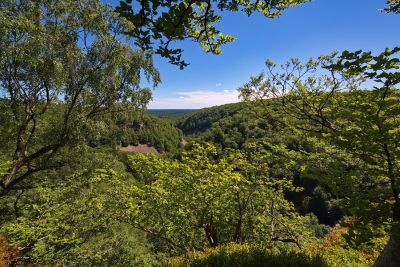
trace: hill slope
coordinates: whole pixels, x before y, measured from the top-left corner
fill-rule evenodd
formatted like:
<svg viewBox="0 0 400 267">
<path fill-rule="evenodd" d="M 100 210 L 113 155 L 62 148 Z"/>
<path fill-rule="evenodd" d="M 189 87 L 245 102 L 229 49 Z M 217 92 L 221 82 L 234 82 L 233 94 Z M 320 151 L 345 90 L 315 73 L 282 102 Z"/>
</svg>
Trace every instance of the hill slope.
<svg viewBox="0 0 400 267">
<path fill-rule="evenodd" d="M 177 126 L 189 137 L 187 138 L 197 142 L 210 142 L 224 149 L 233 149 L 246 150 L 253 143 L 257 143 L 267 148 L 276 145 L 283 145 L 290 151 L 310 151 L 313 146 L 300 136 L 295 135 L 271 118 L 263 109 L 251 107 L 244 103 L 234 103 L 199 110 L 184 117 L 177 122 Z M 290 178 L 296 186 L 305 188 L 300 192 L 287 194 L 287 198 L 293 202 L 298 210 L 303 213 L 314 213 L 318 218 L 320 223 L 334 225 L 341 216 L 341 212 L 336 206 L 331 203 L 333 197 L 330 189 L 315 180 L 301 174 L 300 170 L 294 169 L 289 172 L 283 171 L 282 162 L 276 161 L 275 166 L 274 177 L 278 179 L 283 177 Z M 275 153 L 272 149 L 270 153 Z"/>
</svg>

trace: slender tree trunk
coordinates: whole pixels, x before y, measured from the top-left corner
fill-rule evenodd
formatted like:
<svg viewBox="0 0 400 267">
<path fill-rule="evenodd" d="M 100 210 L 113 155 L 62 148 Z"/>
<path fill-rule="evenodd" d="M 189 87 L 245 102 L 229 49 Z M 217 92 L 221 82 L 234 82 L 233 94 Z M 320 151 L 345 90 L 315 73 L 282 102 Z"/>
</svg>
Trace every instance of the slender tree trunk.
<svg viewBox="0 0 400 267">
<path fill-rule="evenodd" d="M 374 264 L 374 267 L 400 267 L 400 224 L 398 221 L 398 223 L 392 226 L 391 233 L 389 240 L 385 247 Z"/>
<path fill-rule="evenodd" d="M 210 246 L 211 247 L 215 247 L 219 245 L 218 236 L 217 232 L 212 223 L 206 223 L 203 227 L 204 230 L 208 241 Z"/>
<path fill-rule="evenodd" d="M 242 232 L 243 216 L 243 212 L 242 205 L 239 192 L 237 192 L 238 213 L 238 219 L 236 224 L 235 231 L 233 238 L 233 241 L 241 244 L 243 241 Z"/>
<path fill-rule="evenodd" d="M 243 242 L 242 233 L 242 217 L 240 217 L 236 225 L 235 229 L 234 238 L 233 237 L 234 242 L 241 244 Z"/>
<path fill-rule="evenodd" d="M 66 144 L 66 138 L 59 143 L 51 144 L 43 147 L 38 150 L 32 154 L 28 156 L 28 154 L 25 150 L 22 157 L 15 157 L 15 160 L 8 170 L 6 175 L 0 176 L 0 196 L 7 194 L 12 189 L 14 185 L 20 182 L 28 177 L 33 173 L 45 169 L 41 167 L 32 168 L 30 165 L 30 162 L 50 152 L 53 153 Z M 27 170 L 19 174 L 24 167 L 27 167 Z"/>
<path fill-rule="evenodd" d="M 388 166 L 388 175 L 390 179 L 391 189 L 393 197 L 395 202 L 393 206 L 393 223 L 389 240 L 383 250 L 374 264 L 374 267 L 400 267 L 400 200 L 397 181 L 397 177 L 394 171 L 394 166 L 392 158 L 392 154 L 390 152 L 387 144 L 385 143 L 383 147 L 385 154 Z"/>
<path fill-rule="evenodd" d="M 10 187 L 13 183 L 17 173 L 26 163 L 25 157 L 13 163 L 6 174 L 2 177 L 1 178 L 1 190 L 0 195 L 4 195 L 5 194 L 9 191 Z"/>
</svg>

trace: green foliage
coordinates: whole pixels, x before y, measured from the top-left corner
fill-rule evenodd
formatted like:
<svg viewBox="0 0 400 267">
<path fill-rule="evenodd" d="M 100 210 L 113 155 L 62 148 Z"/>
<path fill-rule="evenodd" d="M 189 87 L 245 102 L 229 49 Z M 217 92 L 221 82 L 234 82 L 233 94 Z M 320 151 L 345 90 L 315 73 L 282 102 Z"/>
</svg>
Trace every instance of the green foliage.
<svg viewBox="0 0 400 267">
<path fill-rule="evenodd" d="M 84 265 L 109 266 L 155 266 L 163 259 L 153 253 L 144 233 L 130 225 L 126 213 L 132 205 L 133 201 L 130 197 L 130 189 L 134 181 L 124 170 L 123 164 L 117 161 L 111 154 L 88 148 L 76 152 L 73 159 L 60 159 L 66 166 L 57 171 L 47 171 L 42 174 L 40 184 L 36 183 L 35 189 L 19 191 L 15 199 L 12 195 L 1 199 L 4 208 L 8 206 L 8 220 L 2 222 L 0 230 L 1 234 L 7 237 L 11 244 L 18 245 L 27 261 L 39 265 L 57 265 L 80 266 Z M 70 151 L 66 156 L 72 156 L 74 152 Z M 91 160 L 84 160 L 87 156 Z M 3 214 L 7 215 L 7 208 Z"/>
<path fill-rule="evenodd" d="M 114 142 L 123 146 L 131 145 L 146 144 L 156 147 L 161 152 L 176 152 L 181 147 L 181 143 L 183 136 L 181 131 L 174 126 L 170 121 L 149 115 L 145 115 L 140 118 L 136 118 L 131 122 L 118 121 L 119 129 L 116 131 L 114 139 L 116 139 Z"/>
<path fill-rule="evenodd" d="M 203 252 L 188 253 L 187 255 L 170 259 L 170 266 L 174 267 L 189 266 L 228 267 L 232 266 L 243 267 L 247 266 L 280 267 L 292 266 L 305 267 L 310 266 L 320 267 L 329 266 L 320 255 L 309 256 L 305 254 L 293 252 L 274 252 L 256 244 L 243 244 L 243 245 L 232 243 L 212 249 L 207 249 Z"/>
<path fill-rule="evenodd" d="M 303 160 L 308 161 L 308 170 L 315 173 L 315 177 L 329 185 L 335 192 L 343 198 L 343 203 L 348 209 L 349 214 L 357 216 L 356 223 L 350 226 L 356 228 L 349 231 L 347 241 L 356 246 L 366 243 L 377 234 L 382 236 L 392 225 L 394 243 L 399 243 L 399 235 L 395 232 L 400 221 L 399 169 L 400 159 L 400 137 L 399 133 L 400 118 L 399 91 L 397 87 L 400 81 L 400 63 L 398 56 L 400 50 L 396 47 L 385 51 L 374 57 L 371 52 L 356 51 L 352 52 L 345 51 L 339 57 L 335 53 L 329 56 L 321 56 L 316 60 L 312 59 L 304 64 L 295 59 L 283 65 L 277 71 L 275 63 L 267 61 L 267 73 L 252 78 L 241 90 L 243 98 L 264 104 L 260 96 L 269 97 L 279 104 L 280 110 L 291 116 L 291 120 L 279 119 L 285 126 L 293 128 L 308 138 L 316 149 L 304 154 Z M 267 111 L 278 119 L 279 113 L 264 105 Z M 398 248 L 391 247 L 389 241 L 387 249 L 394 249 L 391 254 L 399 253 Z M 368 81 L 373 87 L 368 90 L 362 88 Z"/>
<path fill-rule="evenodd" d="M 184 116 L 196 111 L 195 109 L 150 109 L 146 112 L 150 115 L 151 115 L 166 119 L 170 119 L 170 120 L 175 122 L 176 121 Z"/>
<path fill-rule="evenodd" d="M 192 134 L 199 140 L 213 143 L 225 148 L 236 148 L 241 149 L 245 147 L 247 143 L 265 139 L 267 134 L 275 137 L 280 128 L 273 120 L 269 120 L 261 108 L 253 112 L 249 112 L 248 108 L 242 103 L 240 104 L 231 104 L 200 110 L 193 114 L 181 120 L 177 125 L 187 134 Z M 272 140 L 272 137 L 267 140 Z"/>
<path fill-rule="evenodd" d="M 8 264 L 50 266 L 158 266 L 167 264 L 166 257 L 180 255 L 169 262 L 175 266 L 370 266 L 388 238 L 388 228 L 393 230 L 388 243 L 389 254 L 398 255 L 400 211 L 400 99 L 399 48 L 388 49 L 377 55 L 363 51 L 336 53 L 310 60 L 304 65 L 296 58 L 279 69 L 272 61 L 266 61 L 268 72 L 254 77 L 241 88 L 241 95 L 251 104 L 239 103 L 205 109 L 183 116 L 174 126 L 173 121 L 143 114 L 151 97 L 151 90 L 140 86 L 143 78 L 156 85 L 161 79 L 151 60 L 154 52 L 183 68 L 188 64 L 181 59 L 182 50 L 170 47 L 175 41 L 189 39 L 199 43 L 206 52 L 220 54 L 222 44 L 234 41 L 234 37 L 222 34 L 215 26 L 222 18 L 218 13 L 227 11 L 251 14 L 257 11 L 270 18 L 278 17 L 285 9 L 309 1 L 305 0 L 251 1 L 212 1 L 166 0 L 122 1 L 115 12 L 98 0 L 36 1 L 5 0 L 0 3 L 0 122 L 0 263 L 7 257 Z M 170 152 L 167 156 L 135 154 L 128 156 L 117 152 L 115 145 L 135 145 L 140 143 L 152 145 L 162 152 Z M 326 236 L 330 228 L 318 223 L 314 213 L 322 223 L 334 224 L 340 216 L 339 204 L 349 216 L 342 223 L 347 229 L 337 226 Z M 200 143 L 191 142 L 181 154 L 182 131 Z M 399 0 L 388 0 L 385 11 L 399 13 Z M 130 47 L 131 38 L 140 51 Z M 366 85 L 373 85 L 369 91 L 362 88 Z"/>
<path fill-rule="evenodd" d="M 123 33 L 133 28 L 126 20 L 120 18 L 106 6 L 97 0 L 77 1 L 21 1 L 7 0 L 0 3 L 0 66 L 0 92 L 3 99 L 0 108 L 7 130 L 1 133 L 0 140 L 7 139 L 4 153 L 13 161 L 9 174 L 1 177 L 2 194 L 7 193 L 13 186 L 44 167 L 40 162 L 45 162 L 63 146 L 76 144 L 81 137 L 82 129 L 99 115 L 115 110 L 116 104 L 140 107 L 147 104 L 150 99 L 149 89 L 140 87 L 141 78 L 146 78 L 155 85 L 159 82 L 159 73 L 154 67 L 151 55 L 131 48 L 126 39 L 122 38 Z"/>
<path fill-rule="evenodd" d="M 384 11 L 389 12 L 400 13 L 400 1 L 398 0 L 388 0 L 386 1 L 388 6 L 388 7 L 385 8 Z"/>
<path fill-rule="evenodd" d="M 205 131 L 212 126 L 212 124 L 216 122 L 222 118 L 233 115 L 241 108 L 241 104 L 228 104 L 225 105 L 203 109 L 189 114 L 180 119 L 177 123 L 177 127 L 182 130 L 185 135 L 190 135 Z"/>
<path fill-rule="evenodd" d="M 190 136 L 190 139 L 200 142 L 210 142 L 224 149 L 230 148 L 239 149 L 250 154 L 254 145 L 261 147 L 277 155 L 274 160 L 269 160 L 271 167 L 270 177 L 278 179 L 284 177 L 293 181 L 294 185 L 305 188 L 302 192 L 286 192 L 286 198 L 294 203 L 298 211 L 306 214 L 311 212 L 317 215 L 320 222 L 331 226 L 335 225 L 342 215 L 337 203 L 333 200 L 336 196 L 332 194 L 331 190 L 314 179 L 310 179 L 310 175 L 300 171 L 304 163 L 294 164 L 294 162 L 302 161 L 301 154 L 303 151 L 310 152 L 314 149 L 311 142 L 270 116 L 264 107 L 251 106 L 244 103 L 231 104 L 200 110 L 181 119 L 178 124 L 184 131 L 189 127 L 193 127 L 194 135 Z M 265 105 L 274 110 L 274 102 L 270 101 L 266 101 Z M 278 118 L 287 118 L 288 116 L 281 112 Z M 190 149 L 190 142 L 185 148 Z M 319 189 L 319 193 L 315 191 Z"/>
<path fill-rule="evenodd" d="M 9 166 L 10 166 L 11 162 L 4 161 L 4 160 L 0 158 L 0 175 L 4 175 L 7 174 Z"/>
<path fill-rule="evenodd" d="M 283 10 L 308 1 L 309 0 L 285 0 L 273 1 L 269 0 L 261 1 L 246 0 L 242 1 L 229 1 L 225 0 L 213 1 L 194 1 L 182 0 L 178 1 L 166 0 L 154 0 L 138 1 L 126 0 L 120 2 L 120 6 L 116 10 L 120 15 L 129 21 L 135 26 L 125 33 L 130 36 L 134 37 L 136 45 L 145 50 L 153 50 L 158 54 L 169 59 L 170 63 L 178 65 L 181 69 L 188 65 L 181 57 L 183 50 L 179 48 L 174 49 L 170 47 L 172 41 L 189 39 L 200 44 L 204 51 L 219 54 L 222 52 L 220 46 L 235 40 L 234 36 L 222 34 L 215 26 L 223 18 L 217 12 L 229 11 L 234 12 L 241 12 L 249 16 L 255 12 L 259 12 L 270 19 L 281 15 Z"/>
<path fill-rule="evenodd" d="M 336 226 L 323 240 L 319 240 L 318 243 L 311 244 L 305 248 L 305 253 L 312 255 L 321 255 L 328 264 L 328 266 L 337 267 L 345 266 L 354 267 L 364 266 L 367 267 L 372 265 L 378 254 L 382 249 L 387 239 L 386 237 L 382 238 L 375 238 L 370 246 L 366 246 L 362 248 L 349 247 L 344 237 L 348 233 L 348 229 L 338 226 Z"/>
<path fill-rule="evenodd" d="M 400 68 L 400 60 L 397 55 L 400 54 L 400 47 L 396 47 L 392 49 L 386 48 L 385 51 L 374 57 L 371 52 L 364 52 L 361 50 L 354 52 L 344 51 L 337 60 L 337 61 L 332 64 L 325 66 L 327 68 L 335 72 L 342 72 L 347 77 L 357 76 L 358 75 L 366 79 L 374 80 L 377 84 L 381 84 L 386 87 L 396 86 L 400 81 L 400 72 L 398 71 Z M 375 87 L 374 89 L 379 89 Z"/>
<path fill-rule="evenodd" d="M 175 253 L 181 253 L 193 249 L 200 249 L 230 242 L 251 242 L 269 245 L 276 242 L 276 247 L 285 244 L 301 247 L 302 243 L 315 234 L 310 226 L 314 222 L 313 218 L 299 216 L 295 211 L 292 204 L 284 199 L 284 192 L 298 190 L 286 179 L 274 180 L 268 176 L 269 168 L 267 159 L 273 156 L 266 151 L 254 149 L 253 153 L 245 154 L 239 151 L 230 151 L 224 156 L 218 154 L 216 147 L 211 145 L 201 146 L 196 144 L 191 151 L 183 152 L 180 161 L 161 158 L 151 155 L 145 155 L 135 154 L 130 156 L 131 168 L 136 176 L 144 183 L 135 189 L 136 198 L 140 200 L 140 205 L 135 216 L 136 226 L 158 239 L 160 243 L 158 246 Z"/>
</svg>

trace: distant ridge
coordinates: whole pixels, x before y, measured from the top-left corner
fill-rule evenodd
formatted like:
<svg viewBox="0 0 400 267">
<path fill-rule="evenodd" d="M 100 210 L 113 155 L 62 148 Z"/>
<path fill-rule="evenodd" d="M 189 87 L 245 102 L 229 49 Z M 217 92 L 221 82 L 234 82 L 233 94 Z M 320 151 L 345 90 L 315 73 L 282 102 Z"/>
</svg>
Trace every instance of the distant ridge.
<svg viewBox="0 0 400 267">
<path fill-rule="evenodd" d="M 172 119 L 175 120 L 180 118 L 190 113 L 197 111 L 197 109 L 148 109 L 147 112 L 149 114 L 155 116 Z"/>
</svg>

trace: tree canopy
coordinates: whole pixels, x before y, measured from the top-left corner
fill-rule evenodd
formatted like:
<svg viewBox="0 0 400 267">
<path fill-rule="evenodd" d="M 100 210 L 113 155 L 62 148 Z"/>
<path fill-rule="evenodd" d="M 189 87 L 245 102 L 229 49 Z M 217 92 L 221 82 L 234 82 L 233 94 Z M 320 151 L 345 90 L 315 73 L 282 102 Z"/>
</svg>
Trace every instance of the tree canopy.
<svg viewBox="0 0 400 267">
<path fill-rule="evenodd" d="M 161 81 L 152 59 L 154 54 L 160 55 L 182 68 L 188 65 L 181 57 L 183 51 L 176 42 L 189 40 L 199 43 L 206 52 L 221 54 L 221 46 L 234 40 L 234 36 L 222 34 L 216 26 L 226 12 L 241 12 L 249 16 L 258 11 L 268 18 L 280 17 L 286 9 L 309 1 L 305 0 L 199 0 L 123 0 L 115 10 L 98 0 L 35 1 L 23 0 L 5 0 L 0 3 L 0 256 L 0 265 L 91 266 L 150 266 L 261 265 L 265 264 L 299 266 L 372 266 L 399 266 L 400 244 L 400 74 L 399 48 L 387 49 L 378 54 L 362 51 L 335 53 L 304 62 L 294 59 L 280 67 L 268 59 L 265 73 L 253 77 L 239 90 L 244 102 L 205 109 L 188 114 L 176 122 L 146 114 L 146 105 L 152 98 L 151 89 L 142 86 L 142 81 L 155 86 Z M 161 154 L 135 154 L 120 147 L 139 143 L 155 146 Z M 387 0 L 386 12 L 399 13 L 399 0 Z"/>
<path fill-rule="evenodd" d="M 398 0 L 387 0 L 388 8 L 387 6 L 384 10 L 387 12 L 393 12 L 398 14 L 399 12 L 400 14 L 400 1 Z"/>
<path fill-rule="evenodd" d="M 143 75 L 157 84 L 159 80 L 159 75 L 153 64 L 151 56 L 141 51 L 132 49 L 126 38 L 120 35 L 132 27 L 126 20 L 118 18 L 109 7 L 104 6 L 97 0 L 79 1 L 42 1 L 36 2 L 7 0 L 0 3 L 0 30 L 1 34 L 0 61 L 0 88 L 2 97 L 1 106 L 5 119 L 1 122 L 9 137 L 2 147 L 3 153 L 11 156 L 13 163 L 7 174 L 1 177 L 2 194 L 18 183 L 28 178 L 31 174 L 44 168 L 43 163 L 61 147 L 78 141 L 82 127 L 100 114 L 112 111 L 116 102 L 136 105 L 143 100 L 145 105 L 150 99 L 141 97 L 146 89 L 140 88 L 140 82 Z"/>
<path fill-rule="evenodd" d="M 164 57 L 168 58 L 170 63 L 175 64 L 182 68 L 188 65 L 181 57 L 183 49 L 171 47 L 175 41 L 179 41 L 189 39 L 200 44 L 204 51 L 216 54 L 220 54 L 221 50 L 220 46 L 235 40 L 233 36 L 228 34 L 224 34 L 216 28 L 216 24 L 223 19 L 221 13 L 225 11 L 232 12 L 241 12 L 249 16 L 255 12 L 259 12 L 268 18 L 273 18 L 282 15 L 282 12 L 286 9 L 302 3 L 308 2 L 310 0 L 265 0 L 261 1 L 247 0 L 243 1 L 227 0 L 203 0 L 199 1 L 187 0 L 153 0 L 139 1 L 125 0 L 120 2 L 119 6 L 116 10 L 120 15 L 130 21 L 135 26 L 124 33 L 135 38 L 135 44 L 146 51 L 150 50 Z"/>
<path fill-rule="evenodd" d="M 273 62 L 266 61 L 267 69 L 266 73 L 254 77 L 240 89 L 243 97 L 263 104 L 262 98 L 273 98 L 278 102 L 281 109 L 293 119 L 288 121 L 277 117 L 274 110 L 265 105 L 269 113 L 283 124 L 293 127 L 323 143 L 326 155 L 318 154 L 318 158 L 336 164 L 335 168 L 330 164 L 328 168 L 333 175 L 323 177 L 332 187 L 343 190 L 353 205 L 353 213 L 358 215 L 361 221 L 383 225 L 387 223 L 392 225 L 392 238 L 384 252 L 377 262 L 378 266 L 384 266 L 390 262 L 396 262 L 395 258 L 388 257 L 385 253 L 392 254 L 399 249 L 398 231 L 400 205 L 399 196 L 399 150 L 400 141 L 398 133 L 400 117 L 399 94 L 399 74 L 400 62 L 397 56 L 399 48 L 387 49 L 376 57 L 370 52 L 357 51 L 353 53 L 346 51 L 340 55 L 322 56 L 316 60 L 311 59 L 305 65 L 295 59 L 277 69 Z M 366 90 L 362 87 L 367 81 L 373 84 L 372 89 Z M 320 74 L 322 69 L 326 69 L 328 73 Z M 347 191 L 349 185 L 354 187 Z"/>
</svg>

